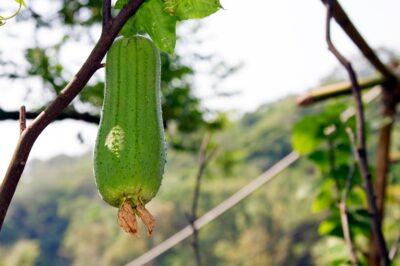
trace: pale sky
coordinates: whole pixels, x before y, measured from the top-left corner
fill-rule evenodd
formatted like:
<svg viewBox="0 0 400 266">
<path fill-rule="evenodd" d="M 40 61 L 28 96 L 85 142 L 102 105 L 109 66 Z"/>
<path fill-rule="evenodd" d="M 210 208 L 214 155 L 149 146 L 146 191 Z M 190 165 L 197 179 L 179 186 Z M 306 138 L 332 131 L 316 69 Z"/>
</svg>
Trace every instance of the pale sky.
<svg viewBox="0 0 400 266">
<path fill-rule="evenodd" d="M 336 65 L 336 61 L 326 49 L 324 35 L 325 11 L 320 0 L 281 0 L 277 1 L 259 0 L 238 1 L 232 0 L 221 1 L 225 9 L 202 21 L 203 26 L 197 35 L 203 42 L 200 47 L 194 45 L 188 46 L 178 43 L 177 51 L 183 54 L 187 51 L 199 50 L 217 54 L 230 64 L 243 63 L 241 71 L 219 86 L 219 87 L 241 92 L 238 96 L 221 99 L 209 99 L 211 83 L 205 74 L 196 77 L 198 95 L 206 97 L 205 106 L 223 109 L 234 109 L 242 112 L 254 110 L 261 104 L 272 101 L 291 93 L 300 93 L 317 85 L 320 79 L 328 73 Z M 400 15 L 400 0 L 347 0 L 341 2 L 350 17 L 370 44 L 375 48 L 384 46 L 400 51 Z M 34 146 L 30 158 L 47 158 L 61 153 L 78 154 L 88 150 L 93 144 L 96 132 L 95 126 L 79 122 L 64 121 L 55 123 L 46 129 Z M 0 178 L 4 175 L 18 136 L 18 126 L 16 122 L 0 122 Z M 5 32 L 17 29 L 27 32 L 25 41 L 29 41 L 29 25 L 16 25 L 11 22 L 0 28 L 0 51 L 10 54 L 17 47 L 21 47 L 23 42 L 13 43 L 6 37 Z M 0 87 L 3 91 L 0 100 L 0 106 L 9 109 L 16 109 L 23 103 L 21 96 L 24 88 L 3 89 L 11 85 L 0 80 Z M 340 30 L 334 29 L 334 41 L 346 55 L 357 55 L 358 51 Z M 75 53 L 67 63 L 73 66 L 74 71 L 83 61 L 89 50 L 84 48 L 80 53 Z M 78 143 L 76 135 L 80 130 L 88 144 L 82 145 Z M 51 35 L 42 36 L 46 42 Z M 184 26 L 180 31 L 184 31 Z"/>
</svg>

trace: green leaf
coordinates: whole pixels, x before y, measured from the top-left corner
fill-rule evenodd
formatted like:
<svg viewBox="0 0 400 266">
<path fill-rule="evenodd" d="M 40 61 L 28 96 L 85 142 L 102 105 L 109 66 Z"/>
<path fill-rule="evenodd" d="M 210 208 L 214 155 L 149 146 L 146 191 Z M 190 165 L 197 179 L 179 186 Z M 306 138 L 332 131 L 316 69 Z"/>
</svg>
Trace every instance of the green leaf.
<svg viewBox="0 0 400 266">
<path fill-rule="evenodd" d="M 328 210 L 335 210 L 337 209 L 335 200 L 332 194 L 335 183 L 331 178 L 327 178 L 329 179 L 324 179 L 318 182 L 317 194 L 312 203 L 311 208 L 311 212 L 315 213 Z"/>
<path fill-rule="evenodd" d="M 350 229 L 352 234 L 357 235 L 361 235 L 368 236 L 370 232 L 370 216 L 367 210 L 365 209 L 358 209 L 354 211 L 348 210 L 348 214 L 349 224 L 352 224 L 351 225 Z"/>
<path fill-rule="evenodd" d="M 122 31 L 122 35 L 127 36 L 131 36 L 140 33 L 147 33 L 152 39 L 159 49 L 168 53 L 172 54 L 174 50 L 176 41 L 176 25 L 177 21 L 189 19 L 202 18 L 212 14 L 219 10 L 221 7 L 219 0 L 147 0 L 140 8 L 134 17 L 131 18 L 124 27 Z M 115 9 L 122 9 L 130 0 L 118 0 L 115 5 Z"/>
<path fill-rule="evenodd" d="M 321 235 L 328 235 L 335 230 L 338 226 L 337 222 L 332 220 L 326 220 L 321 222 L 318 228 L 318 233 Z"/>
<path fill-rule="evenodd" d="M 168 14 L 164 9 L 163 1 L 159 0 L 149 0 L 143 4 L 134 17 L 129 20 L 122 30 L 122 35 L 129 36 L 144 32 L 150 35 L 157 47 L 161 50 L 172 54 L 174 50 L 176 41 L 176 26 L 177 18 Z M 118 6 L 123 5 L 125 0 L 121 0 L 117 2 Z"/>
<path fill-rule="evenodd" d="M 321 222 L 318 229 L 318 233 L 321 235 L 328 235 L 342 237 L 343 235 L 341 225 L 341 220 L 338 212 L 335 212 L 328 216 L 325 220 Z"/>
<path fill-rule="evenodd" d="M 359 186 L 355 186 L 350 192 L 347 198 L 347 205 L 352 206 L 365 206 L 367 201 L 365 192 L 363 188 Z"/>
<path fill-rule="evenodd" d="M 328 151 L 319 149 L 317 149 L 308 154 L 307 157 L 310 160 L 314 163 L 315 163 L 318 168 L 319 168 L 321 172 L 326 173 L 328 173 L 330 169 L 330 166 L 329 157 Z"/>
<path fill-rule="evenodd" d="M 294 150 L 303 155 L 307 154 L 311 152 L 319 146 L 322 142 L 324 138 L 323 131 L 323 125 L 319 122 L 320 118 L 317 116 L 307 116 L 301 120 L 294 126 L 292 138 L 292 143 Z"/>
<path fill-rule="evenodd" d="M 339 119 L 341 114 L 346 110 L 348 106 L 344 103 L 335 101 L 336 102 L 331 102 L 324 105 L 324 109 L 321 113 L 320 115 L 325 117 L 327 119 L 337 120 Z"/>
<path fill-rule="evenodd" d="M 116 9 L 121 9 L 126 5 L 128 4 L 129 0 L 117 0 L 117 1 L 114 7 Z"/>
<path fill-rule="evenodd" d="M 174 15 L 180 20 L 192 19 L 201 18 L 208 16 L 214 13 L 220 9 L 221 5 L 219 0 L 165 0 L 164 5 L 165 3 L 165 9 L 170 15 Z"/>
</svg>

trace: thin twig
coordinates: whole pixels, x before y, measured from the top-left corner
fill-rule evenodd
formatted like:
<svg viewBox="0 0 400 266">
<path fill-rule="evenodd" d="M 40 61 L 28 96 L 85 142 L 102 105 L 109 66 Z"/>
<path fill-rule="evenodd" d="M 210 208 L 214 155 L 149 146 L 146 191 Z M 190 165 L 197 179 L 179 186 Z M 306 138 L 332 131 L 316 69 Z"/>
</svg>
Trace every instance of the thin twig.
<svg viewBox="0 0 400 266">
<path fill-rule="evenodd" d="M 362 178 L 363 177 L 368 204 L 368 208 L 371 216 L 371 223 L 372 229 L 376 237 L 377 243 L 385 266 L 390 264 L 388 253 L 384 237 L 382 232 L 380 219 L 378 214 L 371 174 L 369 168 L 366 145 L 364 109 L 361 97 L 361 89 L 358 83 L 356 75 L 350 62 L 336 49 L 331 40 L 331 26 L 333 0 L 328 0 L 327 3 L 326 36 L 326 41 L 328 45 L 328 48 L 347 71 L 352 85 L 353 94 L 356 105 L 357 142 L 357 151 L 356 149 L 357 160 Z"/>
<path fill-rule="evenodd" d="M 398 237 L 390 250 L 389 256 L 390 260 L 392 260 L 393 261 L 398 253 L 399 248 L 400 244 L 400 236 L 398 236 Z"/>
<path fill-rule="evenodd" d="M 4 16 L 0 16 L 0 26 L 4 25 L 6 20 L 12 19 L 13 18 L 19 14 L 23 6 L 23 2 L 21 1 L 19 2 L 19 6 L 17 10 L 18 11 L 16 11 L 10 15 L 5 17 Z"/>
<path fill-rule="evenodd" d="M 0 188 L 0 227 L 2 227 L 6 214 L 24 169 L 31 150 L 36 140 L 45 128 L 60 115 L 63 111 L 81 91 L 85 86 L 89 80 L 97 70 L 99 65 L 123 26 L 129 18 L 133 16 L 145 0 L 131 0 L 112 21 L 109 28 L 107 30 L 103 28 L 100 38 L 89 56 L 75 76 L 71 79 L 70 83 L 66 86 L 52 103 L 34 119 L 28 128 L 24 132 L 16 146 L 13 156 Z"/>
<path fill-rule="evenodd" d="M 352 179 L 354 175 L 355 170 L 355 166 L 353 164 L 350 168 L 348 176 L 347 175 L 345 186 L 343 192 L 342 190 L 341 200 L 342 202 L 346 202 L 348 195 L 349 192 L 352 184 Z"/>
<path fill-rule="evenodd" d="M 347 134 L 348 134 L 353 153 L 359 166 L 360 166 L 359 160 L 360 162 L 360 157 L 356 144 L 354 133 L 350 127 L 347 127 L 346 130 Z M 375 218 L 377 215 L 376 213 L 375 216 L 372 215 L 370 209 L 369 211 L 371 218 L 371 226 L 373 227 L 373 231 L 375 235 L 374 223 L 375 224 L 374 216 Z M 384 261 L 385 265 L 390 265 L 390 261 L 386 262 Z M 367 199 L 368 201 L 368 209 L 369 207 L 369 199 Z M 379 248 L 379 252 L 381 252 L 381 248 L 380 248 Z M 378 240 L 378 238 L 374 238 L 376 239 L 377 242 Z M 385 247 L 386 247 L 386 243 L 384 242 L 385 243 Z M 378 242 L 379 246 L 380 247 L 380 243 L 379 244 Z M 367 196 L 368 198 L 368 193 Z M 360 171 L 361 173 L 361 170 Z M 378 221 L 379 223 L 379 220 Z M 386 264 L 387 263 L 389 264 Z"/>
<path fill-rule="evenodd" d="M 98 69 L 100 69 L 106 66 L 106 64 L 105 63 L 101 63 L 100 65 L 99 63 Z"/>
<path fill-rule="evenodd" d="M 350 260 L 353 266 L 359 265 L 355 252 L 354 246 L 351 237 L 349 224 L 346 206 L 346 203 L 342 200 L 339 204 L 339 208 L 341 220 L 342 229 L 345 242 L 349 252 L 350 258 Z"/>
<path fill-rule="evenodd" d="M 20 136 L 23 133 L 26 128 L 26 111 L 25 106 L 21 106 L 20 109 L 19 116 L 20 132 Z"/>
<path fill-rule="evenodd" d="M 328 137 L 328 153 L 330 173 L 334 178 L 336 190 L 337 198 L 338 205 L 344 239 L 348 249 L 350 257 L 350 260 L 353 266 L 359 265 L 357 259 L 354 246 L 351 238 L 350 229 L 346 207 L 347 196 L 351 187 L 351 180 L 354 173 L 354 167 L 350 168 L 349 175 L 347 176 L 345 184 L 340 196 L 340 188 L 339 181 L 335 175 L 335 157 L 333 141 L 330 136 L 334 131 L 334 127 L 332 126 L 327 128 L 325 133 Z"/>
<path fill-rule="evenodd" d="M 211 137 L 211 133 L 206 133 L 201 144 L 199 151 L 199 157 L 198 162 L 199 166 L 198 171 L 196 177 L 196 182 L 192 204 L 192 207 L 191 212 L 193 216 L 197 216 L 197 211 L 199 195 L 201 182 L 200 182 L 206 166 L 206 162 L 207 150 Z"/>
<path fill-rule="evenodd" d="M 328 138 L 328 152 L 329 170 L 330 174 L 334 177 L 335 177 L 336 166 L 335 163 L 335 157 L 333 140 L 332 139 L 329 135 L 334 132 L 332 130 L 331 133 L 327 134 L 326 134 Z M 334 178 L 334 180 L 336 191 L 336 195 L 338 203 L 340 201 L 339 198 L 340 189 L 339 180 L 336 178 Z"/>
<path fill-rule="evenodd" d="M 192 228 L 193 232 L 192 246 L 195 254 L 196 261 L 196 265 L 199 266 L 201 265 L 201 260 L 199 243 L 198 238 L 198 230 L 194 223 L 197 218 L 198 204 L 200 195 L 201 185 L 201 180 L 208 163 L 215 154 L 217 149 L 213 149 L 209 154 L 207 151 L 211 138 L 211 133 L 207 132 L 203 138 L 199 151 L 198 164 L 199 164 L 198 171 L 196 176 L 194 193 L 193 197 L 191 213 L 187 217 Z"/>
<path fill-rule="evenodd" d="M 349 175 L 347 177 L 345 186 L 342 193 L 341 199 L 339 203 L 339 208 L 341 220 L 342 229 L 344 238 L 349 252 L 351 262 L 353 266 L 355 266 L 359 265 L 355 250 L 355 249 L 351 236 L 350 232 L 350 228 L 347 211 L 346 204 L 347 196 L 349 192 L 351 185 L 351 180 L 354 173 L 354 165 L 351 169 L 350 167 Z"/>
</svg>

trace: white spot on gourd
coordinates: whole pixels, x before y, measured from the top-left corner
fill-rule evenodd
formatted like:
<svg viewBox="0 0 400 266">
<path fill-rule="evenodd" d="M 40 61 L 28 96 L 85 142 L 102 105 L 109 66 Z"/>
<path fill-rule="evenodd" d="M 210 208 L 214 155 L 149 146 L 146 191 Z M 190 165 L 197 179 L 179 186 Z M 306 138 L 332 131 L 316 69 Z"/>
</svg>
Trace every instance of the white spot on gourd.
<svg viewBox="0 0 400 266">
<path fill-rule="evenodd" d="M 118 125 L 113 127 L 107 135 L 105 142 L 105 145 L 115 157 L 119 158 L 122 150 L 124 146 L 125 133 L 123 129 L 119 126 Z"/>
</svg>

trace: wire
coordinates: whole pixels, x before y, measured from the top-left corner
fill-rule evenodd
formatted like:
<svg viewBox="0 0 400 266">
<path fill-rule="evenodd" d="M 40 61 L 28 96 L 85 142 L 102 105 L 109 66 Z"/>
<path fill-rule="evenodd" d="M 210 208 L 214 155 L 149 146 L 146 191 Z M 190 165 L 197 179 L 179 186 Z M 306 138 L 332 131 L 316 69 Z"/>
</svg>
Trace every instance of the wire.
<svg viewBox="0 0 400 266">
<path fill-rule="evenodd" d="M 269 169 L 224 201 L 199 218 L 194 223 L 195 228 L 198 230 L 217 218 L 248 196 L 261 186 L 270 181 L 289 166 L 298 160 L 299 156 L 296 152 L 292 152 Z M 146 264 L 173 247 L 193 234 L 193 228 L 189 225 L 184 228 L 158 245 L 131 262 L 126 266 L 137 266 Z"/>
</svg>

